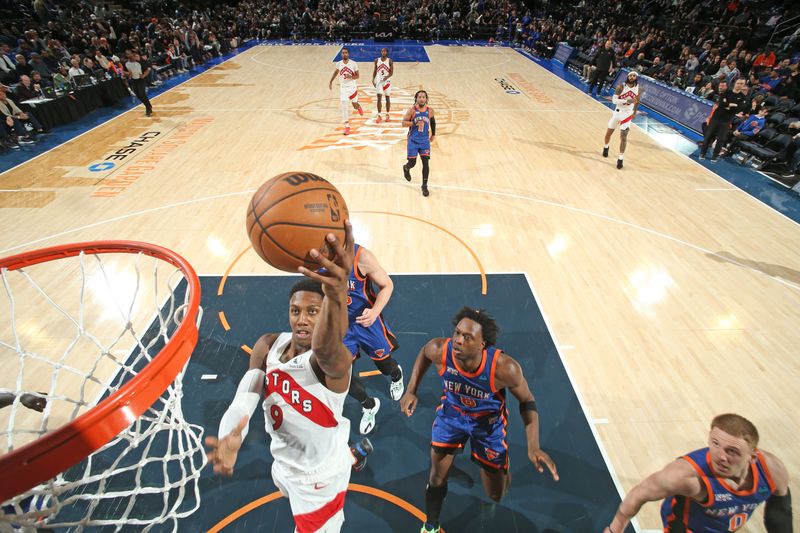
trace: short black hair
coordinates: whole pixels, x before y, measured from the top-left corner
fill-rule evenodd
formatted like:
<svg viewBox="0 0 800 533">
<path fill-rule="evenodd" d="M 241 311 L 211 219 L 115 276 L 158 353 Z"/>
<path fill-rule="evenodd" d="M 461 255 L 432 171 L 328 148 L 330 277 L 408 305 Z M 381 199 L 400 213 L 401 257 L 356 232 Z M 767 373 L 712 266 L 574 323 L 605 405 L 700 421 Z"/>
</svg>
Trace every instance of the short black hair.
<svg viewBox="0 0 800 533">
<path fill-rule="evenodd" d="M 485 309 L 476 309 L 465 306 L 453 317 L 453 325 L 457 326 L 462 319 L 467 318 L 476 322 L 481 326 L 482 336 L 487 346 L 491 346 L 495 345 L 500 329 L 493 317 L 487 313 Z"/>
<path fill-rule="evenodd" d="M 347 47 L 342 47 L 341 51 L 345 51 L 345 50 L 349 52 L 349 48 Z"/>
<path fill-rule="evenodd" d="M 303 278 L 295 283 L 290 290 L 289 299 L 290 301 L 294 294 L 301 291 L 317 293 L 324 298 L 324 294 L 321 283 L 315 280 L 307 278 Z"/>
</svg>

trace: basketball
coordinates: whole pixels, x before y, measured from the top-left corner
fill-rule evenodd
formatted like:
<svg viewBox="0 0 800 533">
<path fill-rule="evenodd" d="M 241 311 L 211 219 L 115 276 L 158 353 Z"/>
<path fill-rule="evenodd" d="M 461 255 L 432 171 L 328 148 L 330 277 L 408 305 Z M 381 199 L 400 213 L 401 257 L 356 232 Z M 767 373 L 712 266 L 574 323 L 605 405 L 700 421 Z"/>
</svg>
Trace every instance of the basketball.
<svg viewBox="0 0 800 533">
<path fill-rule="evenodd" d="M 252 246 L 261 258 L 275 268 L 289 272 L 296 272 L 299 265 L 313 270 L 319 268 L 319 264 L 310 257 L 309 252 L 313 247 L 329 259 L 333 256 L 324 236 L 333 232 L 343 244 L 345 237 L 344 222 L 348 217 L 348 209 L 342 196 L 332 184 L 320 176 L 305 172 L 287 172 L 274 177 L 259 187 L 248 204 L 246 226 Z"/>
</svg>

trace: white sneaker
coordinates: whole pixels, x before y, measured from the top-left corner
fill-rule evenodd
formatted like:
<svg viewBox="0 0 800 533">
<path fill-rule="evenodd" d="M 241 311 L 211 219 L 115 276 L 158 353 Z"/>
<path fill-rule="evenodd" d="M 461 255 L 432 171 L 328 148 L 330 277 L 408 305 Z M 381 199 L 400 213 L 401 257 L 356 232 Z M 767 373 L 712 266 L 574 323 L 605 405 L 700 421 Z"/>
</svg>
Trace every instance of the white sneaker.
<svg viewBox="0 0 800 533">
<path fill-rule="evenodd" d="M 362 416 L 360 424 L 360 433 L 365 435 L 373 431 L 375 424 L 376 415 L 380 407 L 380 401 L 378 398 L 374 398 L 375 404 L 373 408 L 369 409 L 362 408 Z"/>
<path fill-rule="evenodd" d="M 390 395 L 393 401 L 399 401 L 402 396 L 404 392 L 404 386 L 403 379 L 402 368 L 398 365 L 401 375 L 400 379 L 397 381 L 390 381 Z"/>
</svg>

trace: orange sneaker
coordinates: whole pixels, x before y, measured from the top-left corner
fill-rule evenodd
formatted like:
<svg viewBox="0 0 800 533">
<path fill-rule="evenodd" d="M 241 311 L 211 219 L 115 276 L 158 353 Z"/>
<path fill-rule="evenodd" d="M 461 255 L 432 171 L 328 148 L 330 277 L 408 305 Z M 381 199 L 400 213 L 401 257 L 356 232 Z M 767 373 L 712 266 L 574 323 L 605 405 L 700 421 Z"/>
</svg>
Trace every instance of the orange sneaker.
<svg viewBox="0 0 800 533">
<path fill-rule="evenodd" d="M 344 130 L 344 135 L 349 135 L 351 128 L 348 126 L 346 126 Z"/>
<path fill-rule="evenodd" d="M 390 117 L 388 113 L 387 113 L 385 118 L 385 122 L 390 122 Z"/>
<path fill-rule="evenodd" d="M 376 123 L 381 123 L 382 121 L 382 119 L 380 115 L 379 114 L 376 120 Z"/>
<path fill-rule="evenodd" d="M 363 116 L 364 114 L 364 112 L 362 107 L 359 107 L 357 110 L 359 115 Z"/>
</svg>

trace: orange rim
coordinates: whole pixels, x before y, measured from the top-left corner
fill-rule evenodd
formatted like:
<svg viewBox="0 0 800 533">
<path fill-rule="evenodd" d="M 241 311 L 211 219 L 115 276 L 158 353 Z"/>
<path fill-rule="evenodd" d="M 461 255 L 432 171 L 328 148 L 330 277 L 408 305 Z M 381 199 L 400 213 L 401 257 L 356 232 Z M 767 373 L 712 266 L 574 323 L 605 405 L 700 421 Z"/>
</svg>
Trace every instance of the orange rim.
<svg viewBox="0 0 800 533">
<path fill-rule="evenodd" d="M 0 503 L 5 501 L 51 478 L 76 464 L 106 444 L 128 426 L 154 403 L 174 380 L 189 358 L 198 340 L 197 321 L 201 294 L 200 282 L 193 268 L 183 257 L 165 247 L 134 241 L 97 241 L 56 246 L 15 255 L 0 259 L 0 269 L 14 270 L 54 260 L 76 256 L 83 252 L 87 254 L 122 253 L 140 253 L 166 261 L 181 270 L 187 281 L 189 293 L 188 305 L 183 320 L 170 340 L 148 365 L 116 392 L 97 404 L 94 408 L 61 427 L 20 448 L 0 457 L 0 479 L 4 480 L 0 488 Z"/>
</svg>

